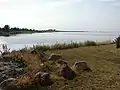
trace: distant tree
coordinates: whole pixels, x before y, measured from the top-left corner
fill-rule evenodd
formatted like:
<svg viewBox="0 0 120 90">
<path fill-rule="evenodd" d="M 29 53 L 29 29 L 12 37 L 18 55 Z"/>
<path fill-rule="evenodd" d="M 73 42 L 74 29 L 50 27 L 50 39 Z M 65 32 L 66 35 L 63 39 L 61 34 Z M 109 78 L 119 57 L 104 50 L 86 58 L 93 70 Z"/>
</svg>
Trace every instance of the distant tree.
<svg viewBox="0 0 120 90">
<path fill-rule="evenodd" d="M 4 31 L 5 29 L 6 31 L 10 29 L 10 26 L 9 25 L 5 25 L 4 27 Z"/>
</svg>

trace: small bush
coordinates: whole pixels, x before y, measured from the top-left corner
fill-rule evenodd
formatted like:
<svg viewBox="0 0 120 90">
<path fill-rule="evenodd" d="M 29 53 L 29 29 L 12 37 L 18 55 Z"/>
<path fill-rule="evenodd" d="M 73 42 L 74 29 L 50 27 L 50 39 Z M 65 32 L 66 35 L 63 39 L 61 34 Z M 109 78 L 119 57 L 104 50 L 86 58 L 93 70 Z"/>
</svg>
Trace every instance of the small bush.
<svg viewBox="0 0 120 90">
<path fill-rule="evenodd" d="M 46 51 L 50 49 L 50 46 L 48 45 L 43 45 L 45 44 L 41 45 L 37 44 L 39 45 L 33 45 L 33 49 L 36 50 L 43 52 Z"/>
<path fill-rule="evenodd" d="M 116 48 L 120 48 L 120 36 L 115 39 L 116 47 Z"/>
<path fill-rule="evenodd" d="M 85 41 L 84 44 L 86 46 L 96 46 L 98 44 L 96 42 L 92 41 Z"/>
</svg>

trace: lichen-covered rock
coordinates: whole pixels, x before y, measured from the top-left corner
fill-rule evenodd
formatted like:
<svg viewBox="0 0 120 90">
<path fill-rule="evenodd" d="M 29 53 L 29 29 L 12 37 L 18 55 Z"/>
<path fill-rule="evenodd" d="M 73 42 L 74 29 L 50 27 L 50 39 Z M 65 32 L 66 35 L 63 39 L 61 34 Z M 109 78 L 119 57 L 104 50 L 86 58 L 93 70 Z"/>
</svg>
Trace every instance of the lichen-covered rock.
<svg viewBox="0 0 120 90">
<path fill-rule="evenodd" d="M 42 86 L 47 86 L 52 84 L 52 82 L 50 78 L 50 74 L 46 72 L 39 72 L 37 73 L 36 73 L 34 78 L 37 79 L 38 79 L 39 84 Z"/>
<path fill-rule="evenodd" d="M 75 64 L 73 66 L 73 70 L 79 73 L 83 72 L 84 71 L 91 71 L 91 70 L 86 61 L 78 61 L 80 62 L 75 62 Z"/>
<path fill-rule="evenodd" d="M 62 58 L 63 57 L 59 54 L 52 53 L 49 57 L 48 60 L 53 61 L 55 61 Z"/>
<path fill-rule="evenodd" d="M 66 79 L 71 80 L 75 78 L 76 76 L 75 72 L 66 64 L 63 64 L 61 67 L 60 72 L 59 70 L 59 75 L 64 77 Z"/>
</svg>

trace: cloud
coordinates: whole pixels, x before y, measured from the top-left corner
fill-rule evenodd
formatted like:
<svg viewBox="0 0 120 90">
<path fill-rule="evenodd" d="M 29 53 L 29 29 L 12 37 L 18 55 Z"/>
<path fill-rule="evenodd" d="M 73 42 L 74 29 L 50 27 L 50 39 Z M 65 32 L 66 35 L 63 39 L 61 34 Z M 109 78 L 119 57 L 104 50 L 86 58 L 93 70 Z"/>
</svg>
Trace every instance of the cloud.
<svg viewBox="0 0 120 90">
<path fill-rule="evenodd" d="M 101 0 L 99 1 L 111 2 L 118 1 L 116 0 Z"/>
<path fill-rule="evenodd" d="M 56 7 L 68 5 L 79 3 L 84 0 L 53 0 L 49 1 L 51 0 L 45 0 L 49 2 L 45 2 L 48 4 L 46 4 L 49 8 L 49 6 L 55 8 Z"/>
<path fill-rule="evenodd" d="M 118 7 L 120 7 L 120 2 L 116 2 L 118 3 L 114 3 L 111 5 Z"/>
<path fill-rule="evenodd" d="M 8 2 L 8 0 L 0 0 L 0 6 L 3 5 L 7 4 Z"/>
<path fill-rule="evenodd" d="M 98 0 L 101 2 L 106 3 L 112 6 L 116 6 L 114 7 L 119 6 L 120 6 L 120 0 Z"/>
<path fill-rule="evenodd" d="M 8 2 L 8 0 L 0 0 L 0 4 L 2 2 L 3 3 L 4 2 Z"/>
</svg>

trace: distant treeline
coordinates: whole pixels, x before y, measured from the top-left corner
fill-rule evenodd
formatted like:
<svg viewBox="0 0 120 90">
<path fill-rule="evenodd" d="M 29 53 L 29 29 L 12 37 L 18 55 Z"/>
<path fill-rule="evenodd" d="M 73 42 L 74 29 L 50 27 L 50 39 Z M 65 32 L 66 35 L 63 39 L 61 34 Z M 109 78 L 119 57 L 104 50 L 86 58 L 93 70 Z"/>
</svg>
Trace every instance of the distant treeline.
<svg viewBox="0 0 120 90">
<path fill-rule="evenodd" d="M 3 26 L 5 27 L 0 27 L 0 36 L 10 36 L 20 34 L 26 34 L 39 33 L 52 32 L 89 32 L 87 31 L 82 31 L 80 30 L 81 31 L 77 30 L 79 31 L 72 30 L 74 31 L 69 30 L 71 31 L 67 30 L 63 30 L 65 31 L 61 30 L 50 29 L 46 30 L 38 30 L 25 28 L 11 27 L 8 25 Z"/>
<path fill-rule="evenodd" d="M 5 25 L 2 29 L 0 26 L 0 36 L 9 36 L 19 34 L 25 34 L 29 33 L 27 34 L 32 33 L 37 33 L 50 32 L 58 32 L 54 29 L 42 30 L 29 29 L 25 28 L 21 28 L 15 27 L 11 28 L 9 25 Z"/>
</svg>

